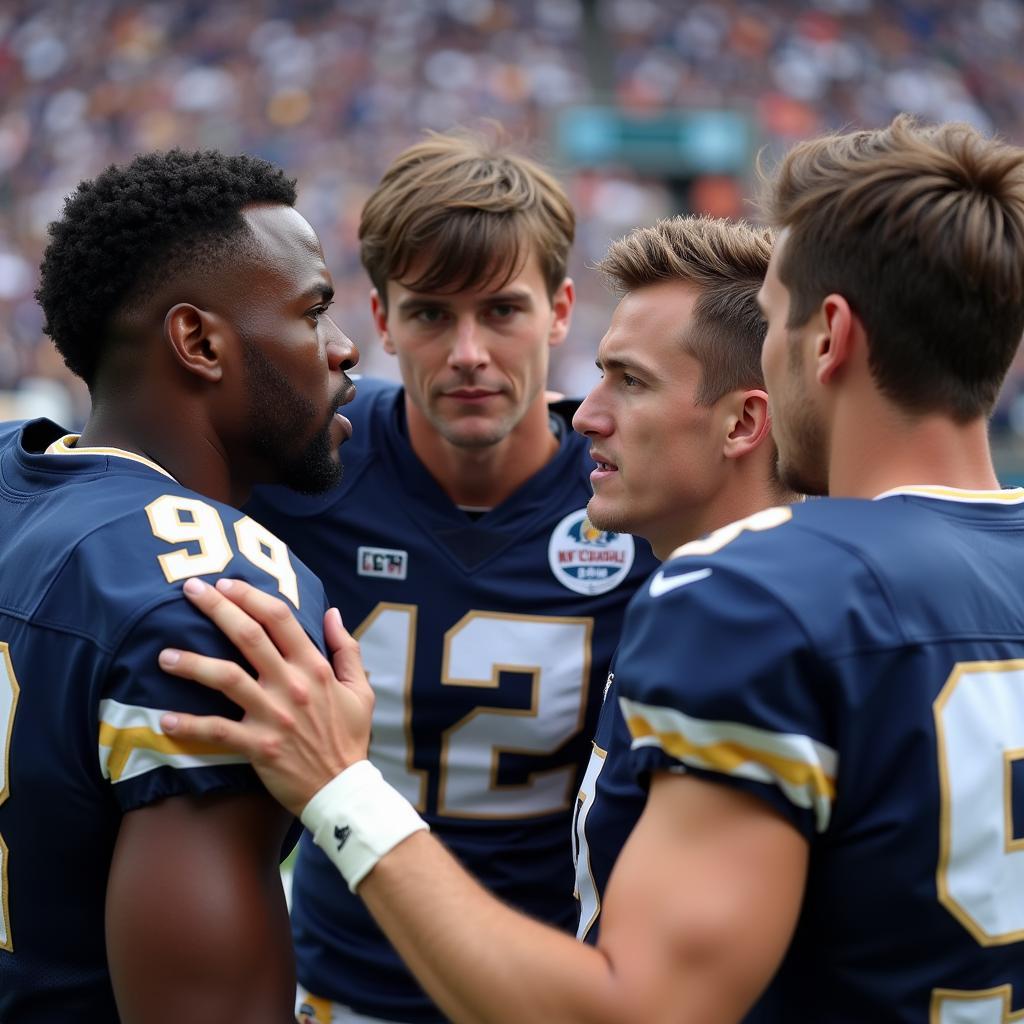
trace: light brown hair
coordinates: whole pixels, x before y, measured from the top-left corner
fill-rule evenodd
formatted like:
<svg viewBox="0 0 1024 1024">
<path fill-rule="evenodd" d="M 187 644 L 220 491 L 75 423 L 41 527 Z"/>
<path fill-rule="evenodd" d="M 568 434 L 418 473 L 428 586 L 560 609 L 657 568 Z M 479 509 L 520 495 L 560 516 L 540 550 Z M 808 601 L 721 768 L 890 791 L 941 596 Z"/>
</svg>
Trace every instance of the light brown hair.
<svg viewBox="0 0 1024 1024">
<path fill-rule="evenodd" d="M 689 330 L 681 340 L 703 367 L 696 402 L 709 406 L 732 390 L 764 387 L 760 356 L 766 330 L 756 299 L 767 269 L 773 243 L 770 229 L 715 218 L 679 216 L 636 230 L 614 243 L 596 267 L 617 290 L 625 292 L 670 280 L 693 285 L 700 290 Z"/>
<path fill-rule="evenodd" d="M 1024 150 L 990 139 L 967 124 L 924 125 L 903 114 L 884 129 L 829 136 L 797 144 L 784 159 L 766 189 L 765 208 L 774 225 L 788 230 L 778 275 L 790 294 L 789 327 L 802 326 L 830 293 L 842 294 L 864 325 L 868 339 L 870 369 L 878 386 L 891 399 L 914 413 L 941 411 L 962 423 L 990 412 L 1024 331 Z"/>
<path fill-rule="evenodd" d="M 575 230 L 575 215 L 564 191 L 552 175 L 535 162 L 513 152 L 500 141 L 466 133 L 449 134 L 429 133 L 427 138 L 403 151 L 393 162 L 363 208 L 359 230 L 361 261 L 384 303 L 388 279 L 399 280 L 410 289 L 427 292 L 454 292 L 487 284 L 500 287 L 520 271 L 532 251 L 537 256 L 550 298 L 563 282 Z M 428 265 L 419 264 L 426 254 Z"/>
</svg>

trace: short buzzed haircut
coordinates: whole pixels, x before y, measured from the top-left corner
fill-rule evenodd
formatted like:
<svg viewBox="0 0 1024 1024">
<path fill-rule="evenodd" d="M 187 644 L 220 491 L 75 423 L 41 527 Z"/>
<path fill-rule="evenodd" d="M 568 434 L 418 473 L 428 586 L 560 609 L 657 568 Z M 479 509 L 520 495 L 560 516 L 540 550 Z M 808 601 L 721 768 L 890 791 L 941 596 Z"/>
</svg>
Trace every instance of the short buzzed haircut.
<svg viewBox="0 0 1024 1024">
<path fill-rule="evenodd" d="M 613 244 L 596 267 L 618 292 L 627 292 L 668 281 L 692 285 L 700 291 L 688 331 L 680 340 L 703 367 L 696 402 L 709 406 L 733 390 L 764 387 L 760 358 L 767 327 L 756 301 L 771 256 L 772 232 L 766 228 L 709 217 L 678 216 L 635 230 Z"/>
<path fill-rule="evenodd" d="M 564 281 L 575 230 L 575 216 L 565 192 L 553 176 L 532 160 L 511 151 L 505 144 L 478 135 L 429 133 L 427 138 L 403 151 L 393 162 L 363 208 L 359 230 L 361 261 L 382 301 L 386 303 L 386 281 L 395 279 L 414 291 L 450 293 L 490 284 L 500 287 L 521 271 L 530 255 L 535 253 L 550 298 Z"/>
<path fill-rule="evenodd" d="M 237 257 L 249 230 L 241 212 L 249 204 L 264 203 L 295 204 L 295 184 L 282 170 L 262 159 L 244 155 L 229 156 L 216 151 L 188 152 L 176 150 L 140 155 L 126 165 L 111 166 L 92 180 L 82 182 L 66 201 L 61 217 L 49 226 L 50 240 L 41 263 L 41 280 L 36 296 L 46 316 L 45 329 L 70 369 L 92 387 L 110 339 L 109 335 L 114 319 L 160 281 L 179 271 L 210 268 Z"/>
<path fill-rule="evenodd" d="M 866 328 L 870 371 L 882 392 L 898 405 L 914 414 L 941 412 L 961 423 L 990 413 L 1024 330 L 1024 150 L 985 136 L 967 124 L 924 125 L 903 114 L 884 129 L 828 136 L 798 144 L 787 154 L 767 188 L 765 208 L 775 226 L 788 231 L 778 272 L 790 295 L 789 327 L 803 326 L 830 292 L 842 295 Z"/>
</svg>

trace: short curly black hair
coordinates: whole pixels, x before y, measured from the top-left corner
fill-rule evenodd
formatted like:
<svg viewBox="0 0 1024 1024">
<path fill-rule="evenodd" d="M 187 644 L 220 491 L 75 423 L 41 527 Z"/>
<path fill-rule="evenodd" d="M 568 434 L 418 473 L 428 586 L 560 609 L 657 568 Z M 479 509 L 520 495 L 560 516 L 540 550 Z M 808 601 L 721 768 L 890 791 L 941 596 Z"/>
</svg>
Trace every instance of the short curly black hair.
<svg viewBox="0 0 1024 1024">
<path fill-rule="evenodd" d="M 93 180 L 83 181 L 66 201 L 62 217 L 49 226 L 50 241 L 42 258 L 40 285 L 35 294 L 47 318 L 43 330 L 50 336 L 70 369 L 92 387 L 113 318 L 162 280 L 181 270 L 214 265 L 228 253 L 238 253 L 239 235 L 248 230 L 240 210 L 251 203 L 295 204 L 295 181 L 271 163 L 248 155 L 229 156 L 216 151 L 190 152 L 176 150 L 140 155 L 126 165 L 109 167 Z"/>
</svg>

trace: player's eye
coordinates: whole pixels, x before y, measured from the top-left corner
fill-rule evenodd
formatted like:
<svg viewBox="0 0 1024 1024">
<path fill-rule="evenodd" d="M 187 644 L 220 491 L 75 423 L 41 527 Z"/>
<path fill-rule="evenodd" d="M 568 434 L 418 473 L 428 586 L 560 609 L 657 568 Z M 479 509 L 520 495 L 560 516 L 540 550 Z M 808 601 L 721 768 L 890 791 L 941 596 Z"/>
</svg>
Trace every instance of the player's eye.
<svg viewBox="0 0 1024 1024">
<path fill-rule="evenodd" d="M 643 383 L 641 380 L 627 373 L 623 373 L 622 378 L 623 384 L 628 388 L 640 387 Z"/>
<path fill-rule="evenodd" d="M 413 319 L 422 324 L 433 325 L 442 322 L 445 316 L 445 311 L 437 307 L 421 307 L 414 312 Z"/>
<path fill-rule="evenodd" d="M 330 307 L 333 303 L 333 301 L 318 305 L 309 310 L 305 315 L 311 319 L 314 323 L 318 323 L 321 317 L 327 314 Z"/>
<path fill-rule="evenodd" d="M 514 305 L 506 303 L 502 303 L 494 305 L 490 309 L 490 315 L 496 319 L 506 319 L 511 318 L 518 311 L 518 307 Z"/>
</svg>

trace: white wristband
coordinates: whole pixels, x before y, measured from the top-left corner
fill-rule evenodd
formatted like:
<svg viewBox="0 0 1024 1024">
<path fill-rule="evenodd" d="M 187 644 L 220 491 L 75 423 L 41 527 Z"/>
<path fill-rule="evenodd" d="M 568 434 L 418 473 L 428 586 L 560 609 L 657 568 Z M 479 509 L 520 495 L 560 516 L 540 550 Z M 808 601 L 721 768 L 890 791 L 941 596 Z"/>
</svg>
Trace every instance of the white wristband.
<svg viewBox="0 0 1024 1024">
<path fill-rule="evenodd" d="M 343 771 L 318 791 L 302 811 L 301 819 L 316 843 L 334 864 L 353 892 L 382 857 L 412 833 L 430 828 L 407 800 L 385 780 L 378 769 L 369 760 L 361 760 Z"/>
</svg>

